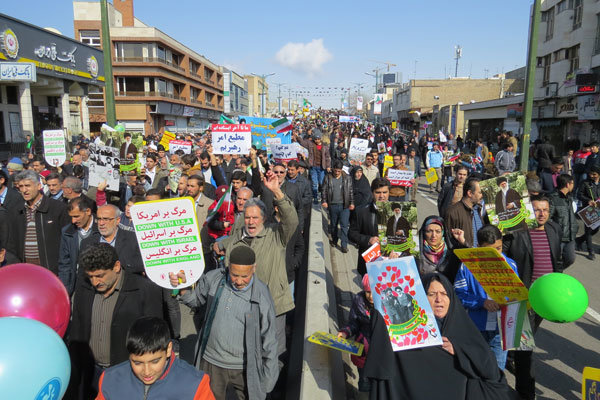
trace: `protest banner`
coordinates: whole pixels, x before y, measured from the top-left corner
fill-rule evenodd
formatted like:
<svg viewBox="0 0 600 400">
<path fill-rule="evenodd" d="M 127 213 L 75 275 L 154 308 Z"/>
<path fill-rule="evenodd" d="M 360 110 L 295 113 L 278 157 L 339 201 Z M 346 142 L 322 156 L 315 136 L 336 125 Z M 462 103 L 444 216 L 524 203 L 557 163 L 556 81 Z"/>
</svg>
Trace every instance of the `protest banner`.
<svg viewBox="0 0 600 400">
<path fill-rule="evenodd" d="M 369 152 L 369 141 L 365 139 L 352 138 L 350 143 L 349 154 L 349 160 L 351 161 L 364 162 L 367 152 Z"/>
<path fill-rule="evenodd" d="M 393 166 L 393 156 L 389 155 L 388 155 L 384 156 L 383 173 L 385 177 L 386 172 L 389 167 Z"/>
<path fill-rule="evenodd" d="M 600 398 L 600 369 L 596 368 L 588 367 L 584 367 L 582 377 L 582 400 L 596 400 Z"/>
<path fill-rule="evenodd" d="M 360 123 L 361 120 L 360 117 L 356 116 L 339 116 L 338 120 L 339 120 L 340 123 Z"/>
<path fill-rule="evenodd" d="M 415 202 L 377 202 L 377 216 L 378 234 L 382 255 L 388 255 L 393 251 L 402 255 L 400 256 L 417 255 L 419 250 L 418 242 L 417 217 L 417 207 Z"/>
<path fill-rule="evenodd" d="M 304 158 L 308 158 L 309 157 L 309 153 L 308 149 L 307 149 L 298 143 L 296 142 L 294 142 L 296 149 L 296 153 L 303 156 Z"/>
<path fill-rule="evenodd" d="M 592 206 L 587 206 L 578 212 L 578 214 L 584 223 L 588 228 L 595 229 L 600 227 L 600 207 Z"/>
<path fill-rule="evenodd" d="M 363 107 L 363 98 L 362 96 L 358 96 L 356 100 L 356 105 L 357 111 L 362 111 Z"/>
<path fill-rule="evenodd" d="M 169 143 L 169 152 L 173 155 L 176 151 L 181 150 L 186 154 L 191 154 L 192 148 L 192 142 L 190 141 L 178 140 L 171 140 Z"/>
<path fill-rule="evenodd" d="M 296 147 L 294 144 L 273 144 L 270 146 L 273 157 L 276 162 L 287 162 L 293 160 L 297 160 L 297 156 Z"/>
<path fill-rule="evenodd" d="M 153 282 L 164 288 L 172 289 L 169 279 L 169 272 L 177 273 L 183 270 L 186 274 L 187 283 L 182 283 L 177 287 L 188 287 L 199 279 L 204 270 L 204 260 L 194 201 L 189 197 L 142 202 L 131 206 L 131 215 L 146 274 Z"/>
<path fill-rule="evenodd" d="M 502 305 L 517 301 L 528 300 L 528 291 L 518 276 L 509 265 L 501 254 L 495 248 L 482 247 L 480 248 L 475 248 L 455 249 L 454 251 L 457 256 L 466 266 L 481 285 L 491 299 Z"/>
<path fill-rule="evenodd" d="M 175 134 L 165 130 L 159 143 L 161 145 L 162 145 L 165 150 L 165 151 L 169 151 L 169 145 L 170 141 L 175 140 L 176 136 Z"/>
<path fill-rule="evenodd" d="M 381 142 L 378 142 L 380 143 L 377 143 L 377 149 L 379 153 L 383 153 L 386 152 L 386 147 L 385 143 Z"/>
<path fill-rule="evenodd" d="M 504 176 L 481 181 L 480 186 L 486 211 L 489 217 L 490 223 L 498 227 L 504 234 L 524 229 L 533 228 L 537 226 L 532 206 L 530 202 L 529 195 L 526 184 L 526 177 L 520 172 L 516 172 Z"/>
<path fill-rule="evenodd" d="M 251 129 L 249 124 L 211 124 L 212 145 L 214 154 L 233 154 L 246 155 L 250 153 L 251 144 Z"/>
<path fill-rule="evenodd" d="M 427 183 L 430 185 L 434 183 L 439 179 L 436 172 L 434 168 L 430 168 L 426 171 L 425 175 Z"/>
<path fill-rule="evenodd" d="M 375 309 L 381 313 L 387 326 L 393 351 L 405 350 L 430 346 L 442 345 L 442 338 L 434 314 L 425 293 L 414 258 L 410 256 L 367 263 L 367 270 Z"/>
<path fill-rule="evenodd" d="M 412 182 L 415 176 L 414 171 L 408 170 L 400 170 L 391 168 L 387 170 L 387 179 L 389 180 L 391 185 L 396 186 L 405 186 L 410 187 L 414 184 Z"/>
<path fill-rule="evenodd" d="M 355 341 L 342 338 L 337 336 L 337 334 L 323 332 L 317 331 L 308 337 L 309 342 L 313 343 L 337 350 L 349 353 L 357 356 L 361 356 L 363 351 L 364 345 L 361 343 Z"/>
<path fill-rule="evenodd" d="M 97 186 L 104 181 L 106 181 L 108 190 L 117 191 L 119 190 L 119 176 L 120 166 L 119 149 L 90 143 L 88 150 L 89 150 L 89 186 Z"/>
<path fill-rule="evenodd" d="M 361 255 L 367 264 L 368 263 L 374 261 L 375 261 L 381 257 L 381 253 L 380 244 L 379 242 L 376 242 L 364 252 Z"/>
<path fill-rule="evenodd" d="M 397 127 L 397 123 L 396 121 L 392 121 L 391 126 L 391 128 L 395 130 Z"/>
<path fill-rule="evenodd" d="M 245 116 L 239 116 L 240 121 L 244 120 L 246 124 L 249 124 L 251 128 L 251 136 L 252 134 L 251 142 L 260 144 L 262 148 L 269 148 L 267 141 L 268 138 L 280 138 L 280 144 L 287 144 L 291 143 L 291 136 L 290 131 L 279 133 L 277 133 L 276 129 L 272 124 L 279 119 L 273 118 L 264 118 Z"/>
<path fill-rule="evenodd" d="M 46 161 L 50 166 L 57 167 L 62 165 L 66 160 L 66 151 L 64 131 L 62 130 L 44 130 L 43 133 L 44 156 Z"/>
</svg>

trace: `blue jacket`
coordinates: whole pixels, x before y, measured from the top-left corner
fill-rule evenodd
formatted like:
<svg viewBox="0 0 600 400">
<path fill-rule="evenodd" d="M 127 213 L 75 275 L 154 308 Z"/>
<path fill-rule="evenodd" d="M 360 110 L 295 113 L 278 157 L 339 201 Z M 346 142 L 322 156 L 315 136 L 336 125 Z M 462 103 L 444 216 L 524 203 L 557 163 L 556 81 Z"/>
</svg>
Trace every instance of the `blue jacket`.
<svg viewBox="0 0 600 400">
<path fill-rule="evenodd" d="M 456 293 L 458 297 L 467 311 L 470 317 L 480 331 L 485 331 L 488 312 L 483 305 L 488 296 L 483 288 L 464 264 L 461 264 L 460 268 L 455 278 L 454 287 Z M 502 255 L 514 271 L 518 274 L 516 263 L 505 255 Z"/>
<path fill-rule="evenodd" d="M 162 376 L 151 385 L 147 393 L 147 397 L 144 397 L 144 384 L 134 374 L 128 360 L 105 370 L 100 378 L 99 385 L 99 392 L 96 400 L 130 400 L 134 399 L 159 400 L 215 400 L 209 385 L 209 377 L 186 362 L 172 355 Z"/>
<path fill-rule="evenodd" d="M 428 168 L 441 168 L 443 160 L 443 152 L 439 151 L 430 150 L 427 154 L 426 159 Z"/>
</svg>

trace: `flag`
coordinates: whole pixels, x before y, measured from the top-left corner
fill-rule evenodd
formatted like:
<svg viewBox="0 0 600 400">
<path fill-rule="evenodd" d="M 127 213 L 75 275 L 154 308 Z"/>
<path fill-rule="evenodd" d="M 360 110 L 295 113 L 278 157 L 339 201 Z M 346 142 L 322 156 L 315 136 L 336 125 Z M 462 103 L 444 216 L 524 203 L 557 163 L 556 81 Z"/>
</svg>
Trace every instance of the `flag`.
<svg viewBox="0 0 600 400">
<path fill-rule="evenodd" d="M 307 107 L 312 107 L 312 103 L 307 100 L 308 99 L 303 98 L 303 106 L 305 107 L 309 106 Z"/>
<path fill-rule="evenodd" d="M 271 124 L 274 129 L 275 129 L 277 133 L 281 133 L 289 131 L 293 129 L 292 123 L 286 118 L 285 117 L 275 121 Z"/>
<path fill-rule="evenodd" d="M 507 350 L 517 348 L 519 348 L 521 340 L 523 328 L 524 328 L 524 321 L 527 317 L 527 300 L 520 302 L 511 303 L 501 306 L 500 315 L 500 322 L 499 324 L 503 350 Z"/>
<path fill-rule="evenodd" d="M 224 123 L 228 124 L 232 124 L 236 123 L 234 121 L 223 114 L 221 114 L 219 122 L 219 124 L 224 124 Z"/>
<path fill-rule="evenodd" d="M 229 208 L 231 205 L 231 197 L 232 185 L 230 185 L 226 192 L 223 195 L 217 203 L 213 210 L 210 213 L 207 217 L 207 221 L 208 221 L 218 214 L 218 213 L 225 202 L 227 202 Z"/>
</svg>

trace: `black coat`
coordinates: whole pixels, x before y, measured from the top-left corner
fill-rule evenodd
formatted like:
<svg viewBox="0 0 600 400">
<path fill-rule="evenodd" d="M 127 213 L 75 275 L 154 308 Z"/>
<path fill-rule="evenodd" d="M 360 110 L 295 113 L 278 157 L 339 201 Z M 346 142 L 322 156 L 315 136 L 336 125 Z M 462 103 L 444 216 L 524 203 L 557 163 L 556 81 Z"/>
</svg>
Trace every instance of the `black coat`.
<svg viewBox="0 0 600 400">
<path fill-rule="evenodd" d="M 366 263 L 361 254 L 371 246 L 369 242 L 372 236 L 378 236 L 377 213 L 372 203 L 368 207 L 360 209 L 355 209 L 351 221 L 348 236 L 351 241 L 357 244 L 358 248 L 358 255 L 357 266 L 358 272 L 363 276 L 366 272 Z"/>
<path fill-rule="evenodd" d="M 445 217 L 445 212 L 452 203 L 452 198 L 453 200 L 455 190 L 454 181 L 445 184 L 442 188 L 440 193 L 438 197 L 437 204 L 439 216 Z"/>
<path fill-rule="evenodd" d="M 81 280 L 84 271 L 77 269 L 80 246 L 78 235 L 78 229 L 74 224 L 70 224 L 63 228 L 60 246 L 58 270 L 58 276 L 66 288 L 70 295 L 74 292 L 77 281 Z M 97 228 L 97 223 L 94 219 L 89 238 L 95 237 L 98 243 L 100 239 L 100 234 Z"/>
<path fill-rule="evenodd" d="M 38 248 L 41 266 L 45 267 L 55 274 L 58 274 L 59 251 L 60 245 L 62 228 L 71 222 L 67 211 L 66 206 L 63 202 L 51 199 L 44 196 L 35 214 L 35 218 Z M 20 262 L 25 262 L 25 249 L 26 217 L 25 204 L 23 203 L 21 207 L 9 213 L 9 223 L 11 228 L 5 249 Z"/>
<path fill-rule="evenodd" d="M 128 272 L 140 274 L 144 272 L 144 266 L 135 233 L 118 228 L 118 231 L 115 243 L 115 248 L 117 252 L 122 268 Z M 100 243 L 101 234 L 85 238 L 81 243 L 80 252 L 82 252 L 90 246 Z"/>
<path fill-rule="evenodd" d="M 510 258 L 514 260 L 518 268 L 518 274 L 527 289 L 531 284 L 534 263 L 533 252 L 533 248 L 530 235 L 528 230 L 521 230 L 504 236 L 503 243 L 503 252 Z M 561 247 L 562 231 L 561 226 L 550 220 L 546 222 L 545 227 L 549 244 L 554 273 L 563 271 L 562 262 Z"/>
<path fill-rule="evenodd" d="M 23 207 L 24 203 L 24 200 L 21 194 L 16 189 L 8 187 L 7 190 L 6 196 L 2 205 L 9 211 L 13 211 Z"/>
</svg>

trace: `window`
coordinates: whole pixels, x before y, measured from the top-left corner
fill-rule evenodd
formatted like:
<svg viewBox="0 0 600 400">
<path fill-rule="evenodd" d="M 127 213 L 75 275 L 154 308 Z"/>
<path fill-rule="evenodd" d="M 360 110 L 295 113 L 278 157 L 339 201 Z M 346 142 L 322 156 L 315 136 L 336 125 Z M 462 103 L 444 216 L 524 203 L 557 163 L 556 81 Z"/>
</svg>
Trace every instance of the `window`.
<svg viewBox="0 0 600 400">
<path fill-rule="evenodd" d="M 567 49 L 567 58 L 569 59 L 570 65 L 569 72 L 570 74 L 576 72 L 579 68 L 579 49 L 580 47 L 581 46 L 577 45 Z"/>
<path fill-rule="evenodd" d="M 143 43 L 120 42 L 116 42 L 115 45 L 116 58 L 121 58 L 125 61 L 130 60 L 136 60 L 136 59 L 141 61 L 143 58 Z"/>
<path fill-rule="evenodd" d="M 567 4 L 568 6 L 567 0 L 561 0 L 556 6 L 556 14 L 558 14 L 567 9 Z"/>
<path fill-rule="evenodd" d="M 541 14 L 541 22 L 547 22 L 548 15 L 548 11 L 542 11 Z"/>
<path fill-rule="evenodd" d="M 157 58 L 164 61 L 165 59 L 166 61 L 166 53 L 164 48 L 160 46 L 157 46 Z"/>
<path fill-rule="evenodd" d="M 575 30 L 581 27 L 583 10 L 583 1 L 581 0 L 574 0 L 574 4 L 573 25 L 573 30 Z"/>
<path fill-rule="evenodd" d="M 207 92 L 205 92 L 205 102 L 212 105 L 212 100 L 214 96 L 213 93 Z"/>
<path fill-rule="evenodd" d="M 542 62 L 544 70 L 543 77 L 543 86 L 547 85 L 550 79 L 551 59 L 551 55 L 549 54 L 541 58 L 544 60 Z"/>
<path fill-rule="evenodd" d="M 6 86 L 7 104 L 16 105 L 18 105 L 18 87 L 16 86 Z"/>
<path fill-rule="evenodd" d="M 594 52 L 594 54 L 599 54 L 600 52 L 600 13 L 598 14 L 597 15 L 597 23 L 595 39 Z"/>
<path fill-rule="evenodd" d="M 157 79 L 157 91 L 161 94 L 165 94 L 167 91 L 167 85 L 166 80 L 161 79 Z"/>
<path fill-rule="evenodd" d="M 565 49 L 561 49 L 556 51 L 553 53 L 553 63 L 561 61 L 566 59 L 565 54 L 566 54 L 566 50 Z"/>
<path fill-rule="evenodd" d="M 100 36 L 100 32 L 97 30 L 81 30 L 79 31 L 80 37 L 80 41 L 83 43 L 96 47 L 100 47 L 101 43 Z"/>
<path fill-rule="evenodd" d="M 551 40 L 553 36 L 554 24 L 554 7 L 553 7 L 547 11 L 546 35 L 545 41 L 546 40 L 547 41 Z"/>
<path fill-rule="evenodd" d="M 207 68 L 205 68 L 204 72 L 205 80 L 210 81 L 212 79 L 213 71 Z"/>
</svg>

